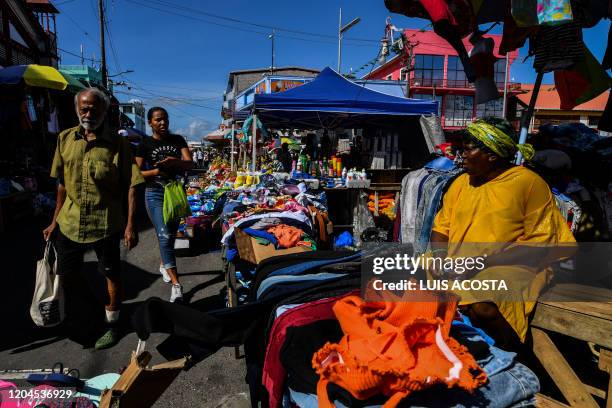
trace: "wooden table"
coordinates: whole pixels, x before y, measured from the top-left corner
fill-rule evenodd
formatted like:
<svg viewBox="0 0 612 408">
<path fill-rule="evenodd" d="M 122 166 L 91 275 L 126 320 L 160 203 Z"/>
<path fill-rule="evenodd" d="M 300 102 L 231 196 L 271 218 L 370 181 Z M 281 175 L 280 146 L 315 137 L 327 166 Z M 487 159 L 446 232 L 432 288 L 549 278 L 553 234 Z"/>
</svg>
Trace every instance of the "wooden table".
<svg viewBox="0 0 612 408">
<path fill-rule="evenodd" d="M 606 408 L 612 408 L 612 290 L 574 284 L 559 284 L 544 293 L 538 301 L 531 324 L 531 331 L 533 338 L 533 351 L 571 407 L 599 407 L 592 395 L 598 396 L 606 400 Z M 552 331 L 601 346 L 599 358 L 599 368 L 611 375 L 607 390 L 602 390 L 583 384 L 545 331 Z M 544 396 L 538 395 L 538 407 L 568 406 Z"/>
</svg>

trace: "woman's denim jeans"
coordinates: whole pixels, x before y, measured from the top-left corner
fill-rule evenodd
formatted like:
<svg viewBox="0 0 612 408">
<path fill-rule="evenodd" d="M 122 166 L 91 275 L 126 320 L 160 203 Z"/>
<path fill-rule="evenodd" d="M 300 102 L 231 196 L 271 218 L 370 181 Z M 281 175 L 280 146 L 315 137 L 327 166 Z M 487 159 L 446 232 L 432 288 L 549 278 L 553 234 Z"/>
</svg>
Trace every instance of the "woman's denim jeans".
<svg viewBox="0 0 612 408">
<path fill-rule="evenodd" d="M 174 246 L 175 242 L 176 234 L 178 227 L 178 221 L 171 221 L 166 224 L 163 219 L 164 188 L 147 188 L 145 191 L 145 201 L 148 214 L 155 229 L 159 244 L 160 253 L 162 262 L 165 269 L 176 268 L 176 259 Z"/>
</svg>

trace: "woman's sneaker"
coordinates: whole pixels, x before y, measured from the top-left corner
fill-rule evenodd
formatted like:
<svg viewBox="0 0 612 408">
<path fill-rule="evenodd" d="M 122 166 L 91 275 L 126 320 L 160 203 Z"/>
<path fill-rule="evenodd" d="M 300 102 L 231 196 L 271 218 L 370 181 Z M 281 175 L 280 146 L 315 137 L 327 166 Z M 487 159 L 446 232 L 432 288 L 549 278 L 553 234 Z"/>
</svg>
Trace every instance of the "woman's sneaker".
<svg viewBox="0 0 612 408">
<path fill-rule="evenodd" d="M 183 295 L 182 286 L 179 284 L 173 284 L 171 289 L 171 293 L 170 302 L 172 303 L 177 302 L 181 302 L 183 299 Z"/>
<path fill-rule="evenodd" d="M 163 266 L 160 266 L 159 270 L 162 276 L 163 281 L 166 283 L 170 283 L 171 281 L 171 279 L 166 270 Z"/>
</svg>

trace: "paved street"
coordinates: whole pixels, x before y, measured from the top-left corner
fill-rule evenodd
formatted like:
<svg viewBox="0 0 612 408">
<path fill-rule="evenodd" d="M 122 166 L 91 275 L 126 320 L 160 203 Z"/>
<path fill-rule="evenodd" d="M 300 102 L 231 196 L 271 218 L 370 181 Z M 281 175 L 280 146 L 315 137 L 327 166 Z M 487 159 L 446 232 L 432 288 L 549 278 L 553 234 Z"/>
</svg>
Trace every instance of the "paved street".
<svg viewBox="0 0 612 408">
<path fill-rule="evenodd" d="M 136 346 L 138 337 L 131 331 L 111 350 L 95 351 L 67 338 L 57 330 L 36 328 L 29 317 L 29 307 L 34 284 L 35 262 L 42 255 L 43 243 L 40 231 L 40 223 L 28 222 L 24 229 L 0 238 L 4 267 L 2 271 L 3 283 L 0 287 L 0 294 L 3 326 L 0 341 L 0 370 L 48 368 L 60 360 L 67 367 L 79 369 L 83 379 L 109 372 L 117 372 L 129 362 L 131 352 Z M 235 407 L 248 406 L 247 387 L 244 381 L 244 360 L 235 360 L 233 348 L 226 348 L 186 372 L 182 372 L 157 403 L 155 407 Z M 170 291 L 169 285 L 163 283 L 157 270 L 159 266 L 159 255 L 154 234 L 151 229 L 141 232 L 139 246 L 126 256 L 124 276 L 126 298 L 122 320 L 128 324 L 128 316 L 141 301 L 153 296 L 168 298 Z M 178 265 L 185 294 L 192 302 L 208 298 L 212 301 L 222 302 L 223 279 L 220 274 L 221 264 L 219 252 L 179 259 Z M 84 274 L 89 277 L 93 292 L 101 299 L 103 281 L 97 274 L 95 268 L 95 255 L 89 254 L 85 260 Z M 147 343 L 147 350 L 153 353 L 153 364 L 165 361 L 155 350 L 155 346 L 164 339 L 166 335 L 153 335 Z"/>
</svg>

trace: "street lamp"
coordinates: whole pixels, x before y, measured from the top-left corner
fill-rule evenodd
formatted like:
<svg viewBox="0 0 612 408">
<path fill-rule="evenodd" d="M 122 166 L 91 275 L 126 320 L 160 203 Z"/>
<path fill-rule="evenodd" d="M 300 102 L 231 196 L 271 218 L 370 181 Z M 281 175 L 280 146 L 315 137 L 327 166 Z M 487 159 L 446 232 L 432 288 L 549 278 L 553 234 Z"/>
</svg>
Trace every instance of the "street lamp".
<svg viewBox="0 0 612 408">
<path fill-rule="evenodd" d="M 341 73 L 342 46 L 343 34 L 355 25 L 361 21 L 360 17 L 355 18 L 350 22 L 344 26 L 342 26 L 342 11 L 340 7 L 339 14 L 339 19 L 338 42 L 338 68 L 337 66 L 338 73 Z"/>
<path fill-rule="evenodd" d="M 133 70 L 129 69 L 125 71 L 123 71 L 121 72 L 113 75 L 109 75 L 107 76 L 108 78 L 115 77 L 125 74 L 133 73 L 135 71 Z"/>
</svg>

